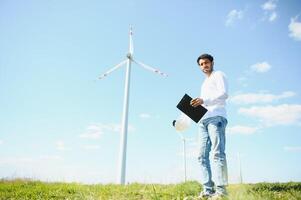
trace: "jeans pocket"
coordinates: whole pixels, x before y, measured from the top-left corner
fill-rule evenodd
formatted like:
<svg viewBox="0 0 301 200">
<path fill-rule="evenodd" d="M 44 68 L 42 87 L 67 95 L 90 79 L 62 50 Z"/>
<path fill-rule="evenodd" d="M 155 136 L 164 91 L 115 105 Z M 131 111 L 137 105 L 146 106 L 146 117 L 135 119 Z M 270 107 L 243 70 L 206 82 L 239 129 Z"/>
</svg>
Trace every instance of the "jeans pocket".
<svg viewBox="0 0 301 200">
<path fill-rule="evenodd" d="M 219 125 L 220 125 L 225 128 L 228 122 L 226 118 L 220 116 L 218 117 L 219 119 L 219 123 L 218 121 Z"/>
<path fill-rule="evenodd" d="M 219 116 L 216 117 L 209 122 L 217 131 L 224 131 L 226 127 L 227 123 L 227 122 L 226 118 Z"/>
</svg>

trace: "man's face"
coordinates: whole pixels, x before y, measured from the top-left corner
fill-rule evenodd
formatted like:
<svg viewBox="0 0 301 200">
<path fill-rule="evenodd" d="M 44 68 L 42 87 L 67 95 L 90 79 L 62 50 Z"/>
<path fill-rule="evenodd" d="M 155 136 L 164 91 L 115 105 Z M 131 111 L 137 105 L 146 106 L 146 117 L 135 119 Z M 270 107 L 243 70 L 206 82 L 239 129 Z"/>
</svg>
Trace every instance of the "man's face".
<svg viewBox="0 0 301 200">
<path fill-rule="evenodd" d="M 205 58 L 206 59 L 200 59 L 199 61 L 199 65 L 202 71 L 207 74 L 212 72 L 213 68 L 213 61 L 212 63 L 209 59 Z"/>
</svg>

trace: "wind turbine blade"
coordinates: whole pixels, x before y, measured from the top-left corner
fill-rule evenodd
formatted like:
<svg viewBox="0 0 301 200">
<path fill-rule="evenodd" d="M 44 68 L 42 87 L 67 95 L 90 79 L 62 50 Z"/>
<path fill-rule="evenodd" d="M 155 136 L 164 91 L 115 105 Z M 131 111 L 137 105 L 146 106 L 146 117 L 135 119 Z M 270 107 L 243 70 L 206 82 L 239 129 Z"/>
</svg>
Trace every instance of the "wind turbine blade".
<svg viewBox="0 0 301 200">
<path fill-rule="evenodd" d="M 166 77 L 168 76 L 167 74 L 163 72 L 158 69 L 151 67 L 139 61 L 135 60 L 132 61 L 139 65 L 145 69 L 155 73 Z"/>
<path fill-rule="evenodd" d="M 120 63 L 116 65 L 110 69 L 100 76 L 99 75 L 99 79 L 103 79 L 104 78 L 117 69 L 127 62 L 127 60 L 125 60 Z"/>
<path fill-rule="evenodd" d="M 133 38 L 132 37 L 133 35 L 132 26 L 130 26 L 129 41 L 130 39 L 129 48 L 129 53 L 132 55 L 134 51 L 133 42 Z"/>
</svg>

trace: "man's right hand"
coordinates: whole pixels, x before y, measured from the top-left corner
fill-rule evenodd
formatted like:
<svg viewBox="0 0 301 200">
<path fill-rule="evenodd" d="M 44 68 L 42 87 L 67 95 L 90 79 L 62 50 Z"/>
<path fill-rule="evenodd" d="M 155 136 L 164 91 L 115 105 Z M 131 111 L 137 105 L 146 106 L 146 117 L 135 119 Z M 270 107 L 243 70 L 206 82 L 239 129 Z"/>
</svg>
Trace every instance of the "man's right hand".
<svg viewBox="0 0 301 200">
<path fill-rule="evenodd" d="M 191 100 L 190 104 L 194 107 L 196 107 L 204 103 L 203 101 L 204 100 L 200 98 L 196 98 L 192 100 Z"/>
</svg>

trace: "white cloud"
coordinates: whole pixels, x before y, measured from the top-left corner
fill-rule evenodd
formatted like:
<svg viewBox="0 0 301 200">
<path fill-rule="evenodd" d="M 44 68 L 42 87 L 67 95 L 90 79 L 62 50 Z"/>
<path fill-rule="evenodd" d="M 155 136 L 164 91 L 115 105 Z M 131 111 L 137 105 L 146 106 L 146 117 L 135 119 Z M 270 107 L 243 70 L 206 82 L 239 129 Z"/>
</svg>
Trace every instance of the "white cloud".
<svg viewBox="0 0 301 200">
<path fill-rule="evenodd" d="M 269 63 L 265 62 L 260 62 L 262 63 L 257 63 L 253 65 L 250 67 L 251 69 L 252 70 L 259 73 L 263 73 L 269 71 L 271 69 L 271 65 Z"/>
<path fill-rule="evenodd" d="M 261 7 L 265 12 L 266 17 L 262 20 L 266 20 L 267 16 L 268 15 L 269 15 L 268 20 L 270 22 L 272 22 L 276 20 L 278 16 L 276 11 L 275 11 L 277 6 L 276 4 L 276 0 L 268 0 L 268 1 L 264 3 Z"/>
<path fill-rule="evenodd" d="M 100 146 L 98 145 L 83 145 L 82 148 L 86 150 L 96 150 L 100 148 Z"/>
<path fill-rule="evenodd" d="M 58 155 L 43 155 L 39 157 L 39 159 L 45 161 L 45 160 L 48 161 L 60 161 L 64 159 L 60 156 Z"/>
<path fill-rule="evenodd" d="M 266 126 L 285 125 L 300 125 L 301 119 L 301 105 L 299 104 L 281 104 L 283 105 L 271 106 L 272 105 L 266 106 L 255 106 L 248 108 L 240 108 L 238 112 L 241 114 L 248 116 L 257 118 L 263 122 Z"/>
<path fill-rule="evenodd" d="M 237 104 L 246 104 L 263 103 L 268 103 L 273 102 L 273 101 L 282 99 L 292 97 L 296 95 L 294 92 L 290 91 L 286 91 L 281 94 L 277 95 L 266 93 L 249 93 L 234 95 L 234 96 L 230 98 L 230 101 Z"/>
<path fill-rule="evenodd" d="M 271 22 L 275 21 L 277 18 L 277 13 L 276 12 L 272 12 L 270 15 L 269 20 Z"/>
<path fill-rule="evenodd" d="M 1 165 L 6 164 L 13 164 L 17 165 L 26 164 L 34 162 L 34 159 L 30 157 L 7 157 L 5 158 L 0 158 L 0 163 Z"/>
<path fill-rule="evenodd" d="M 301 41 L 301 22 L 297 21 L 297 17 L 293 17 L 295 18 L 291 18 L 291 21 L 288 27 L 289 29 L 289 36 L 296 40 Z"/>
<path fill-rule="evenodd" d="M 84 133 L 79 136 L 82 138 L 97 139 L 103 134 L 103 132 L 101 126 L 96 125 L 92 124 L 94 125 L 89 125 Z"/>
<path fill-rule="evenodd" d="M 264 62 L 258 62 L 254 64 L 249 66 L 248 69 L 244 70 L 241 74 L 237 79 L 240 85 L 245 87 L 248 86 L 248 82 L 250 78 L 255 78 L 253 77 L 257 75 L 257 73 L 264 73 L 270 70 L 273 67 L 266 61 L 262 61 Z"/>
<path fill-rule="evenodd" d="M 57 150 L 62 151 L 69 150 L 69 148 L 67 148 L 64 142 L 60 140 L 55 143 L 56 147 Z"/>
<path fill-rule="evenodd" d="M 277 6 L 275 2 L 277 1 L 274 0 L 270 0 L 266 2 L 261 6 L 263 10 L 270 11 L 271 11 L 275 10 Z"/>
<path fill-rule="evenodd" d="M 0 145 L 3 144 L 3 140 L 0 140 Z"/>
<path fill-rule="evenodd" d="M 257 127 L 245 126 L 241 125 L 238 125 L 234 126 L 227 128 L 226 132 L 230 134 L 235 134 L 250 135 L 255 133 L 260 129 Z"/>
<path fill-rule="evenodd" d="M 238 10 L 234 9 L 235 10 L 232 10 L 228 13 L 225 25 L 228 26 L 232 25 L 234 22 L 243 18 L 243 12 L 242 10 Z"/>
<path fill-rule="evenodd" d="M 286 151 L 293 152 L 301 152 L 301 146 L 285 146 L 283 149 Z"/>
<path fill-rule="evenodd" d="M 88 126 L 85 132 L 79 135 L 80 138 L 94 139 L 98 139 L 100 138 L 102 134 L 113 132 L 119 133 L 121 130 L 121 124 L 113 124 L 115 123 L 108 124 L 104 124 L 98 123 L 100 124 L 92 124 Z M 128 131 L 130 132 L 135 131 L 135 129 L 132 125 L 128 125 Z"/>
<path fill-rule="evenodd" d="M 151 115 L 146 113 L 142 113 L 138 116 L 141 118 L 146 119 L 151 117 Z"/>
</svg>

